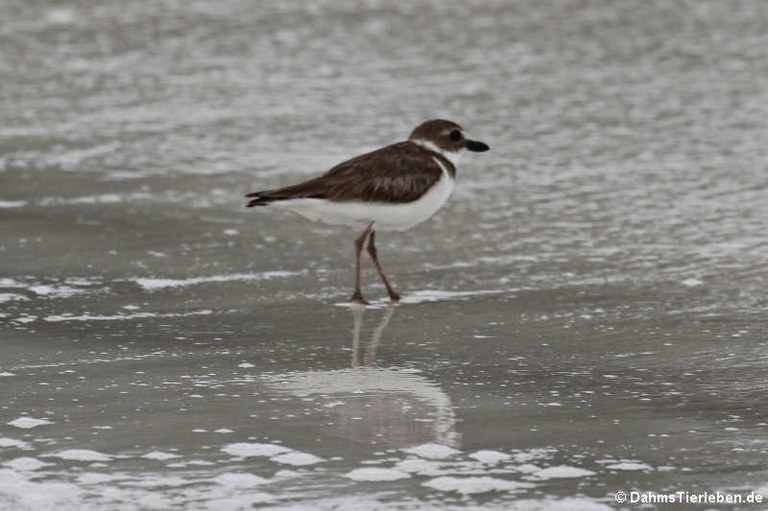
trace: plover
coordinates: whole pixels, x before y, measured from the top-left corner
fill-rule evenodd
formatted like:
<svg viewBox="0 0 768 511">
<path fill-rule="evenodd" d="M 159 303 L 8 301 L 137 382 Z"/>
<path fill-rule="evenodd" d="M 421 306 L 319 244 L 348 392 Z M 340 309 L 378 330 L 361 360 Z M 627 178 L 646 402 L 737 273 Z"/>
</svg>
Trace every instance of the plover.
<svg viewBox="0 0 768 511">
<path fill-rule="evenodd" d="M 355 265 L 355 287 L 350 301 L 367 305 L 361 291 L 360 255 L 367 239 L 367 250 L 391 300 L 398 301 L 400 297 L 387 277 L 379 260 L 375 243 L 376 231 L 400 231 L 409 229 L 427 220 L 447 201 L 454 187 L 457 166 L 463 151 L 483 152 L 490 149 L 485 143 L 465 138 L 462 127 L 452 121 L 436 119 L 424 122 L 412 131 L 407 141 L 399 142 L 342 162 L 320 176 L 298 184 L 277 189 L 249 193 L 247 207 L 262 206 L 277 207 L 291 211 L 313 221 L 363 228 L 362 234 L 354 241 Z"/>
</svg>

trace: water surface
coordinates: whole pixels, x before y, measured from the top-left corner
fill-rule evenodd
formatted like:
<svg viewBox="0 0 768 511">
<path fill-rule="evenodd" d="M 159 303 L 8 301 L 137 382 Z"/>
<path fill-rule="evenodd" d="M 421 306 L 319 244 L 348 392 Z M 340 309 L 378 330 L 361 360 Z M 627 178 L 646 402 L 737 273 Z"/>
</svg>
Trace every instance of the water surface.
<svg viewBox="0 0 768 511">
<path fill-rule="evenodd" d="M 147 2 L 3 2 L 1 15 L 0 238 L 0 509 L 248 509 L 259 506 L 292 509 L 614 509 L 616 491 L 768 491 L 766 370 L 768 255 L 768 9 L 764 3 L 641 2 L 436 2 L 394 6 L 384 2 Z M 245 210 L 242 194 L 307 178 L 352 155 L 405 138 L 414 126 L 432 116 L 453 119 L 493 151 L 464 158 L 455 195 L 437 217 L 409 232 L 379 235 L 380 254 L 405 300 L 391 309 L 371 267 L 365 269 L 365 293 L 376 305 L 366 312 L 343 305 L 351 293 L 353 232 L 266 210 Z"/>
</svg>

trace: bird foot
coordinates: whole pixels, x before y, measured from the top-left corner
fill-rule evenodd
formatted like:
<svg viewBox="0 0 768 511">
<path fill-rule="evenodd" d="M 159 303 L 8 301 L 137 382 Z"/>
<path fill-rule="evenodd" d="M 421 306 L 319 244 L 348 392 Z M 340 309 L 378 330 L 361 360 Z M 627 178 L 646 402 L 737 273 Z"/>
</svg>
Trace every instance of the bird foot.
<svg viewBox="0 0 768 511">
<path fill-rule="evenodd" d="M 357 304 L 366 305 L 370 305 L 370 303 L 366 300 L 364 298 L 360 290 L 355 290 L 351 298 L 350 297 L 350 302 Z"/>
</svg>

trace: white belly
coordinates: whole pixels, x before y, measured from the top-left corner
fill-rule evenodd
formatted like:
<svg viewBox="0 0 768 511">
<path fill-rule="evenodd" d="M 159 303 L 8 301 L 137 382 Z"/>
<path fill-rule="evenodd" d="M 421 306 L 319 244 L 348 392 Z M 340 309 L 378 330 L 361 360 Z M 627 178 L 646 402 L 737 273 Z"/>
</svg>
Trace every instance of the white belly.
<svg viewBox="0 0 768 511">
<path fill-rule="evenodd" d="M 443 168 L 443 174 L 438 182 L 433 185 L 422 197 L 412 202 L 399 204 L 378 202 L 373 204 L 360 201 L 340 202 L 334 202 L 323 199 L 294 199 L 275 202 L 269 207 L 278 207 L 292 211 L 308 219 L 335 225 L 346 225 L 364 228 L 371 222 L 375 222 L 374 226 L 375 230 L 407 230 L 426 220 L 439 210 L 451 195 L 454 187 L 454 180 L 448 174 Z"/>
</svg>

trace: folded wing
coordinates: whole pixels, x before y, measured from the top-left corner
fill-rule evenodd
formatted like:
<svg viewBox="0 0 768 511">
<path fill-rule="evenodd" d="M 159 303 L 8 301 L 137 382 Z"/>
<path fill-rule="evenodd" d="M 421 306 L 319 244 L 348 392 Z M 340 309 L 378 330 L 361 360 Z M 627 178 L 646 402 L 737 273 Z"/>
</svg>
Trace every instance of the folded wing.
<svg viewBox="0 0 768 511">
<path fill-rule="evenodd" d="M 292 199 L 305 198 L 323 199 L 336 202 L 357 201 L 368 201 L 386 203 L 414 202 L 427 192 L 442 176 L 444 167 L 452 174 L 456 171 L 450 162 L 441 156 L 411 142 L 401 142 L 354 158 L 339 164 L 321 176 L 298 184 L 278 189 L 250 193 L 245 196 L 251 198 L 247 207 L 267 205 L 272 202 Z"/>
</svg>

